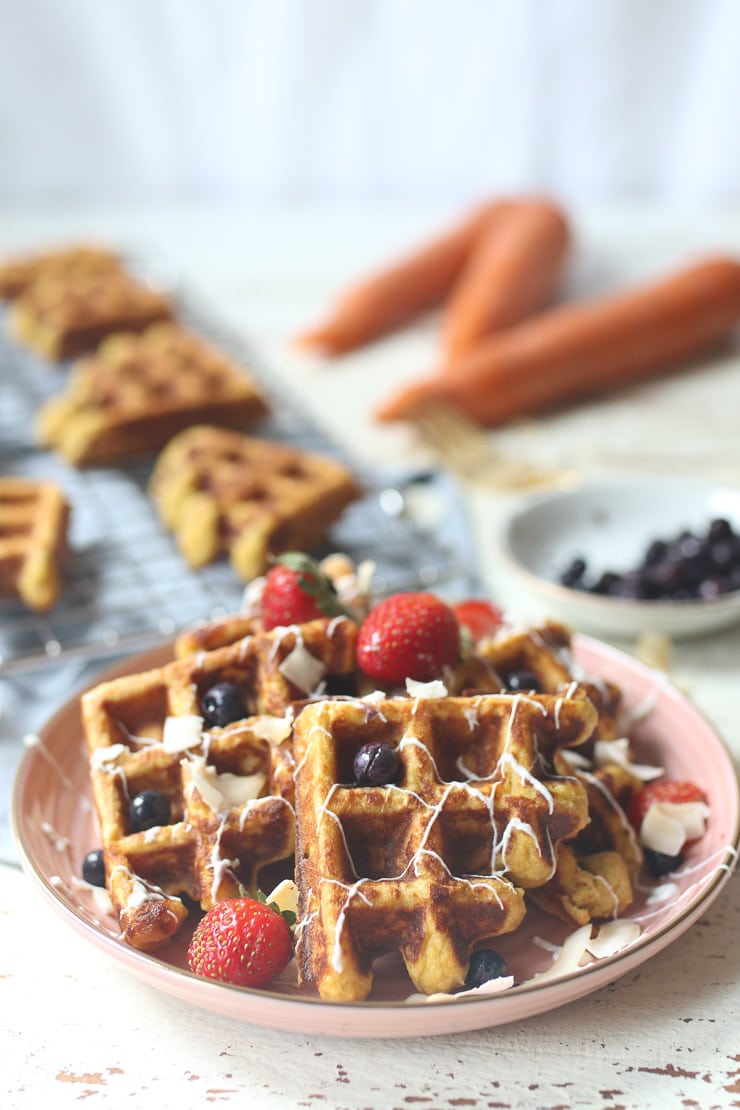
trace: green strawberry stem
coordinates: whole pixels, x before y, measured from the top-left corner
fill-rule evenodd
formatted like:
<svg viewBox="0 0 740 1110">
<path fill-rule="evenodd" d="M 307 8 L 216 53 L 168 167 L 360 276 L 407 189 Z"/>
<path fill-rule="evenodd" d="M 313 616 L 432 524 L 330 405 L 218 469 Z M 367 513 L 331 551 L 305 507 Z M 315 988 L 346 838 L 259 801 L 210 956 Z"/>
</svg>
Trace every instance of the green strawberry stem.
<svg viewBox="0 0 740 1110">
<path fill-rule="evenodd" d="M 333 583 L 321 570 L 317 561 L 303 552 L 289 551 L 275 557 L 274 562 L 283 564 L 295 573 L 300 589 L 315 600 L 318 607 L 324 615 L 331 617 L 338 616 L 345 616 L 355 620 L 357 619 L 340 601 Z"/>
</svg>

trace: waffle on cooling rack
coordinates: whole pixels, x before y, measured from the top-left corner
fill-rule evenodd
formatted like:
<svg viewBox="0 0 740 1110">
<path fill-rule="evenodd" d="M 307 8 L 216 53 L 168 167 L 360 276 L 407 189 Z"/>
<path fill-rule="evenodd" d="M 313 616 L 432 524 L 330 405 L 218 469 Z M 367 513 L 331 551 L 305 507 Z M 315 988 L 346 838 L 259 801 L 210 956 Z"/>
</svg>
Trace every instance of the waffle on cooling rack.
<svg viewBox="0 0 740 1110">
<path fill-rule="evenodd" d="M 207 422 L 238 428 L 251 424 L 266 414 L 268 408 L 253 377 L 243 368 L 207 342 L 174 322 L 168 322 L 149 326 L 142 334 L 121 333 L 107 337 L 94 354 L 75 363 L 65 393 L 42 406 L 37 423 L 37 435 L 42 445 L 54 448 L 74 466 L 150 453 L 163 447 L 171 437 L 193 423 Z"/>
<path fill-rule="evenodd" d="M 50 277 L 63 281 L 78 275 L 89 276 L 120 272 L 122 265 L 121 261 L 111 250 L 91 244 L 76 244 L 52 250 L 23 254 L 0 261 L 0 299 L 14 300 L 37 280 Z"/>
<path fill-rule="evenodd" d="M 325 701 L 306 706 L 297 718 L 294 731 L 296 771 L 296 868 L 301 914 L 297 951 L 302 976 L 315 984 L 322 998 L 348 1001 L 365 999 L 372 988 L 374 958 L 398 950 L 417 989 L 426 993 L 454 990 L 463 984 L 472 951 L 490 938 L 515 930 L 525 913 L 524 889 L 540 886 L 554 874 L 557 845 L 583 828 L 588 819 L 586 793 L 577 779 L 557 777 L 549 768 L 556 748 L 582 744 L 593 734 L 597 713 L 586 697 L 508 694 L 458 698 L 396 698 L 379 701 Z M 368 743 L 384 745 L 396 754 L 398 768 L 391 785 L 357 786 L 353 764 L 359 750 Z"/>
<path fill-rule="evenodd" d="M 135 948 L 153 951 L 173 937 L 189 914 L 183 895 L 206 909 L 215 901 L 238 894 L 239 883 L 254 893 L 262 867 L 293 856 L 293 763 L 290 742 L 290 706 L 314 690 L 352 673 L 355 655 L 355 625 L 347 619 L 314 621 L 303 626 L 260 633 L 217 651 L 199 653 L 146 672 L 122 677 L 96 686 L 82 697 L 81 706 L 106 867 L 106 885 L 119 918 L 123 937 Z M 147 790 L 165 798 L 166 820 L 143 830 L 136 827 L 135 800 Z M 214 714 L 229 717 L 227 721 L 214 720 Z"/>
<path fill-rule="evenodd" d="M 109 334 L 119 331 L 140 331 L 157 321 L 170 318 L 172 311 L 168 296 L 149 287 L 121 267 L 112 269 L 41 274 L 12 303 L 8 318 L 8 325 L 11 336 L 45 358 L 54 361 L 59 361 L 93 349 Z"/>
<path fill-rule="evenodd" d="M 265 571 L 270 555 L 290 550 L 314 551 L 323 541 L 328 528 L 360 493 L 354 478 L 344 466 L 330 458 L 209 425 L 197 425 L 182 432 L 171 440 L 156 462 L 150 485 L 151 496 L 165 525 L 174 532 L 178 548 L 188 564 L 197 569 L 227 553 L 239 578 L 247 582 Z"/>
<path fill-rule="evenodd" d="M 52 483 L 18 477 L 0 476 L 0 594 L 19 598 L 31 610 L 44 611 L 53 607 L 58 600 L 62 586 L 60 563 L 66 551 L 69 507 L 61 491 Z"/>
</svg>

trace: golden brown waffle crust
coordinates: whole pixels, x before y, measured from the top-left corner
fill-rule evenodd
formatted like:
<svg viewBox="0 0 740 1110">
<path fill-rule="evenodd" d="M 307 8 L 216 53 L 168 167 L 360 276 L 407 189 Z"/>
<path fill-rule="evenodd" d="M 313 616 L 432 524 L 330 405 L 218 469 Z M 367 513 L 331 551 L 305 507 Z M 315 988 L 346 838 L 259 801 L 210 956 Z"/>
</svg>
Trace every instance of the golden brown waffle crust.
<svg viewBox="0 0 740 1110">
<path fill-rule="evenodd" d="M 350 471 L 334 459 L 214 426 L 198 425 L 178 434 L 158 456 L 149 490 L 163 523 L 172 530 L 183 558 L 194 568 L 205 566 L 226 553 L 238 577 L 246 583 L 265 572 L 270 556 L 289 550 L 314 551 L 324 542 L 327 530 L 361 492 Z"/>
<path fill-rule="evenodd" d="M 42 278 L 54 277 L 60 280 L 65 280 L 76 274 L 88 275 L 120 272 L 122 265 L 121 259 L 109 249 L 92 243 L 80 243 L 49 250 L 23 254 L 0 261 L 0 298 L 12 300 L 20 295 L 35 282 Z"/>
<path fill-rule="evenodd" d="M 168 321 L 148 326 L 141 334 L 119 333 L 107 337 L 93 355 L 80 359 L 73 367 L 66 390 L 41 408 L 35 427 L 40 444 L 54 449 L 70 463 L 77 466 L 153 453 L 161 449 L 173 436 L 189 426 L 205 422 L 242 429 L 263 417 L 269 409 L 256 381 L 249 371 L 211 344 L 175 322 Z"/>
<path fill-rule="evenodd" d="M 215 901 L 238 895 L 241 886 L 255 894 L 262 869 L 282 860 L 292 861 L 294 843 L 292 746 L 290 741 L 293 704 L 310 692 L 295 683 L 308 652 L 313 661 L 312 681 L 317 683 L 353 671 L 356 627 L 349 619 L 327 620 L 260 633 L 216 651 L 198 653 L 151 670 L 100 683 L 81 697 L 81 708 L 106 867 L 107 887 L 128 944 L 152 952 L 171 941 L 189 915 L 185 897 L 206 909 Z M 243 698 L 245 719 L 222 728 L 205 729 L 201 696 L 222 681 L 237 684 Z M 131 828 L 130 803 L 133 796 L 149 788 L 164 794 L 171 803 L 172 823 L 140 833 Z"/>
<path fill-rule="evenodd" d="M 106 336 L 118 331 L 140 332 L 154 322 L 171 318 L 173 309 L 168 296 L 147 286 L 120 267 L 111 270 L 43 275 L 29 285 L 13 302 L 8 317 L 8 327 L 13 338 L 50 361 L 60 361 L 94 349 Z"/>
<path fill-rule="evenodd" d="M 453 990 L 463 983 L 472 949 L 518 926 L 524 913 L 524 889 L 543 885 L 554 874 L 556 846 L 588 823 L 586 790 L 574 777 L 558 777 L 551 765 L 556 748 L 583 744 L 593 732 L 597 713 L 587 697 L 519 694 L 345 702 L 329 701 L 307 706 L 297 718 L 294 733 L 297 823 L 296 871 L 302 915 L 297 950 L 303 978 L 314 982 L 323 998 L 345 1000 L 366 998 L 372 987 L 372 962 L 380 954 L 399 949 L 416 988 L 426 993 Z M 352 762 L 358 749 L 368 741 L 386 743 L 398 753 L 401 769 L 395 784 L 382 787 L 353 786 Z"/>
<path fill-rule="evenodd" d="M 32 610 L 45 611 L 52 608 L 58 601 L 62 590 L 62 562 L 68 553 L 67 532 L 70 509 L 64 494 L 54 483 L 12 476 L 0 476 L 0 594 L 16 597 Z"/>
</svg>

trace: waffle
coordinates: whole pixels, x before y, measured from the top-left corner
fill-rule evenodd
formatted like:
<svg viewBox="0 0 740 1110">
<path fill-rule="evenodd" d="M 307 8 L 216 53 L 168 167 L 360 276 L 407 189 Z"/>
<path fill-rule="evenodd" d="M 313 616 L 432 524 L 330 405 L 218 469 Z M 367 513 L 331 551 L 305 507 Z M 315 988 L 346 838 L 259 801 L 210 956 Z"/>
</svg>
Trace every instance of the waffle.
<svg viewBox="0 0 740 1110">
<path fill-rule="evenodd" d="M 240 428 L 264 416 L 268 409 L 255 381 L 242 368 L 206 342 L 173 322 L 149 326 L 142 334 L 121 333 L 105 338 L 94 355 L 82 359 L 74 366 L 65 392 L 42 407 L 37 424 L 37 438 L 43 446 L 54 448 L 71 464 L 78 466 L 159 451 L 171 437 L 193 423 L 204 421 Z"/>
<path fill-rule="evenodd" d="M 21 255 L 4 260 L 0 265 L 0 299 L 14 300 L 40 278 L 52 277 L 65 281 L 78 275 L 105 274 L 121 272 L 122 264 L 119 258 L 107 249 L 87 244 L 80 244 L 53 250 Z"/>
<path fill-rule="evenodd" d="M 558 843 L 578 832 L 587 822 L 586 791 L 574 777 L 560 778 L 547 770 L 557 747 L 582 744 L 592 733 L 597 714 L 586 697 L 506 695 L 443 698 L 328 701 L 307 705 L 295 720 L 294 737 L 296 772 L 296 871 L 301 911 L 297 951 L 302 979 L 314 982 L 322 998 L 347 1001 L 365 999 L 372 988 L 374 958 L 399 950 L 416 989 L 425 993 L 454 990 L 463 984 L 472 951 L 493 937 L 516 930 L 525 912 L 524 890 L 544 884 L 553 874 Z M 394 786 L 364 787 L 353 786 L 353 759 L 360 747 L 369 742 L 387 743 L 397 752 L 401 767 Z"/>
<path fill-rule="evenodd" d="M 171 307 L 167 296 L 138 281 L 122 269 L 100 272 L 80 272 L 67 275 L 52 273 L 41 276 L 26 288 L 12 304 L 8 319 L 9 332 L 15 339 L 49 360 L 59 361 L 93 349 L 109 334 L 119 331 L 139 332 L 153 323 L 171 317 Z"/>
<path fill-rule="evenodd" d="M 152 952 L 172 939 L 188 916 L 186 898 L 206 909 L 216 901 L 237 895 L 240 884 L 254 893 L 263 867 L 294 856 L 293 765 L 290 737 L 292 706 L 310 692 L 299 676 L 309 674 L 313 683 L 328 683 L 349 671 L 354 664 L 355 626 L 347 619 L 339 621 L 318 620 L 299 627 L 262 633 L 225 648 L 166 663 L 163 667 L 101 683 L 82 696 L 81 706 L 106 867 L 107 888 L 118 914 L 123 937 L 136 948 Z M 203 733 L 201 696 L 217 683 L 234 682 L 243 694 L 244 719 Z M 157 790 L 170 800 L 171 823 L 143 831 L 132 831 L 129 801 L 143 790 Z M 314 666 L 307 671 L 304 653 L 310 653 Z"/>
<path fill-rule="evenodd" d="M 555 761 L 561 774 L 577 774 L 588 796 L 589 825 L 571 842 L 558 845 L 556 871 L 548 882 L 531 893 L 532 900 L 545 911 L 577 925 L 619 915 L 633 902 L 633 882 L 642 861 L 641 849 L 624 811 L 641 781 L 614 762 L 592 772 L 574 769 L 560 754 Z M 550 693 L 582 694 L 589 698 L 597 711 L 597 721 L 593 733 L 579 751 L 587 761 L 592 760 L 596 743 L 608 744 L 619 736 L 622 692 L 615 684 L 583 674 L 573 661 L 569 629 L 555 622 L 547 622 L 540 628 L 504 630 L 496 637 L 480 642 L 456 675 L 457 685 L 465 681 L 494 689 L 498 680 L 505 688 L 510 675 L 524 671 L 532 673 L 538 690 Z"/>
<path fill-rule="evenodd" d="M 541 909 L 561 919 L 580 926 L 592 921 L 618 917 L 632 904 L 634 897 L 633 883 L 642 866 L 643 854 L 637 836 L 626 815 L 630 802 L 644 783 L 621 765 L 609 763 L 595 771 L 572 770 L 567 762 L 560 762 L 560 769 L 565 773 L 574 773 L 583 784 L 588 798 L 589 823 L 571 842 L 559 845 L 557 867 L 554 875 L 545 885 L 531 893 L 531 898 Z"/>
<path fill-rule="evenodd" d="M 230 614 L 225 617 L 196 625 L 179 633 L 174 644 L 174 653 L 176 658 L 183 658 L 194 653 L 214 650 L 226 646 L 262 630 L 263 626 L 260 618 Z"/>
<path fill-rule="evenodd" d="M 163 523 L 174 532 L 179 550 L 190 567 L 200 568 L 226 552 L 240 580 L 249 581 L 266 571 L 269 555 L 292 549 L 310 552 L 323 542 L 327 529 L 360 492 L 350 473 L 337 461 L 288 446 L 201 424 L 179 434 L 167 446 L 157 459 L 149 488 Z"/>
<path fill-rule="evenodd" d="M 451 692 L 470 691 L 494 692 L 507 689 L 510 677 L 516 673 L 529 672 L 533 677 L 535 691 L 556 694 L 575 684 L 594 703 L 598 717 L 592 740 L 614 740 L 619 732 L 619 718 L 622 702 L 621 690 L 615 684 L 583 674 L 573 661 L 571 635 L 566 627 L 556 622 L 549 621 L 536 628 L 512 628 L 504 626 L 496 636 L 481 640 L 466 657 L 444 678 Z"/>
<path fill-rule="evenodd" d="M 69 507 L 61 491 L 52 483 L 17 477 L 0 477 L 0 594 L 19 598 L 29 608 L 39 611 L 51 609 L 58 600 L 62 586 L 60 565 L 67 548 L 67 530 Z"/>
</svg>

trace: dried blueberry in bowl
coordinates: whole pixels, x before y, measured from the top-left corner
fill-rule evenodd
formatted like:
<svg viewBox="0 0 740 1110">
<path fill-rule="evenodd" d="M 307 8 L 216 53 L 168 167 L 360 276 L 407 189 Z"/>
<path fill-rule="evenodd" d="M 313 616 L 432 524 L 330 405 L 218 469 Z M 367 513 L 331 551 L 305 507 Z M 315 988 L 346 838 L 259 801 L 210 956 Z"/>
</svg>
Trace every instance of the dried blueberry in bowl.
<svg viewBox="0 0 740 1110">
<path fill-rule="evenodd" d="M 608 568 L 596 576 L 590 574 L 587 559 L 579 553 L 563 568 L 558 577 L 559 584 L 595 595 L 636 600 L 677 601 L 696 599 L 712 600 L 740 588 L 740 536 L 726 518 L 715 517 L 704 530 L 683 529 L 675 535 L 652 537 L 635 566 L 624 568 Z"/>
</svg>

